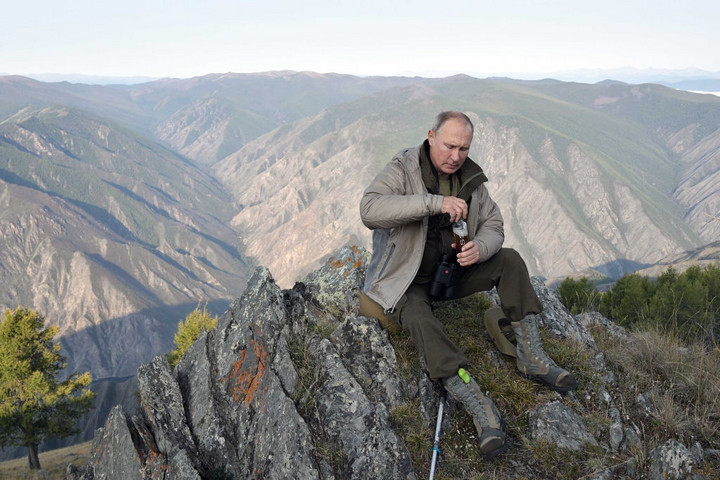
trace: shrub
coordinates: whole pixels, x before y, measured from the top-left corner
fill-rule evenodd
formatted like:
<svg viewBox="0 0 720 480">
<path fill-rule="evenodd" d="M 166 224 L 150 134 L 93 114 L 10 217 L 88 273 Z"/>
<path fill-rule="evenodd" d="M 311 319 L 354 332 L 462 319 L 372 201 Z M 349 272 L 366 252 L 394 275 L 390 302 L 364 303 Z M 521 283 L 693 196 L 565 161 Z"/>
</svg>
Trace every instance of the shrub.
<svg viewBox="0 0 720 480">
<path fill-rule="evenodd" d="M 703 268 L 695 266 L 680 274 L 671 268 L 654 280 L 634 274 L 624 276 L 607 292 L 602 295 L 599 306 L 600 313 L 626 327 L 652 328 L 674 333 L 685 341 L 698 340 L 705 340 L 711 345 L 717 345 L 717 336 L 720 330 L 720 268 L 710 266 Z"/>
<path fill-rule="evenodd" d="M 174 343 L 176 348 L 167 354 L 167 358 L 170 365 L 173 369 L 178 364 L 188 349 L 200 336 L 205 331 L 216 328 L 217 324 L 217 318 L 210 315 L 207 311 L 206 305 L 201 312 L 199 305 L 195 310 L 191 312 L 186 316 L 185 320 L 178 323 L 178 330 L 174 337 Z"/>
<path fill-rule="evenodd" d="M 561 301 L 572 314 L 577 314 L 596 310 L 599 302 L 599 294 L 591 281 L 584 277 L 576 280 L 568 277 L 558 286 L 558 294 Z"/>
</svg>

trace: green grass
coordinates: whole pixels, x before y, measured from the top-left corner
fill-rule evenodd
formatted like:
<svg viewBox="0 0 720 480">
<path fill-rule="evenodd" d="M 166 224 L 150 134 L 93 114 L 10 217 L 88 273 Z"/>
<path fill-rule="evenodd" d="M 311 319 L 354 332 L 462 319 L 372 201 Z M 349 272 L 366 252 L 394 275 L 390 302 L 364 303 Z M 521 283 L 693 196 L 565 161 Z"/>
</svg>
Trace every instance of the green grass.
<svg viewBox="0 0 720 480">
<path fill-rule="evenodd" d="M 716 415 L 720 408 L 720 348 L 709 353 L 698 346 L 685 349 L 668 335 L 646 333 L 633 335 L 627 342 L 614 339 L 598 328 L 594 332 L 600 349 L 605 355 L 609 366 L 619 379 L 609 391 L 627 424 L 629 420 L 640 428 L 643 446 L 613 453 L 599 447 L 587 445 L 578 452 L 561 449 L 545 441 L 530 439 L 528 433 L 528 411 L 558 398 L 558 394 L 517 374 L 514 359 L 500 355 L 483 332 L 482 315 L 489 304 L 482 293 L 454 302 L 443 302 L 435 304 L 435 314 L 444 324 L 449 336 L 463 348 L 469 359 L 469 371 L 487 392 L 505 419 L 510 450 L 490 461 L 483 458 L 477 448 L 477 434 L 470 415 L 452 402 L 448 403 L 440 447 L 441 454 L 436 474 L 436 479 L 495 479 L 574 480 L 604 469 L 635 464 L 639 472 L 648 467 L 650 450 L 671 438 L 677 438 L 689 447 L 698 440 L 703 447 L 717 449 L 720 445 L 720 422 Z M 564 396 L 562 400 L 580 415 L 588 430 L 602 443 L 608 443 L 608 428 L 611 423 L 606 404 L 597 394 L 603 384 L 592 364 L 592 353 L 573 341 L 560 339 L 541 329 L 545 350 L 557 363 L 573 372 L 579 380 L 579 391 Z M 434 426 L 423 425 L 419 403 L 409 402 L 392 412 L 393 426 L 406 442 L 418 478 L 428 477 L 432 450 Z M 415 348 L 405 333 L 390 335 L 403 373 L 410 381 L 417 376 L 420 368 Z M 654 400 L 659 412 L 652 418 L 643 417 L 634 407 L 636 395 L 654 389 L 659 393 Z M 720 466 L 716 460 L 706 456 L 705 464 L 692 472 L 711 476 Z"/>
<path fill-rule="evenodd" d="M 76 466 L 82 466 L 86 464 L 91 450 L 92 441 L 63 448 L 39 453 L 41 467 L 48 473 L 47 477 L 42 477 L 51 480 L 64 480 L 67 467 L 70 463 Z M 29 469 L 27 457 L 25 457 L 2 462 L 0 462 L 0 480 L 34 480 L 40 478 L 36 476 L 37 471 L 33 471 Z"/>
</svg>

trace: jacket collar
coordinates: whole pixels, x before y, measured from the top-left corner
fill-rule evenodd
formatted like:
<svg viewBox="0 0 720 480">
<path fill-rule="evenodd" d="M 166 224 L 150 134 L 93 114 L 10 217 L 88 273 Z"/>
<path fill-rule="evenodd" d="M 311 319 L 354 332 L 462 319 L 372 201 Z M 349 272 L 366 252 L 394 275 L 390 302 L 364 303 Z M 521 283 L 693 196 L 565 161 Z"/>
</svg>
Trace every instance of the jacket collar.
<svg viewBox="0 0 720 480">
<path fill-rule="evenodd" d="M 456 173 L 456 177 L 460 183 L 460 188 L 457 197 L 469 202 L 471 195 L 479 185 L 488 180 L 481 167 L 468 157 L 461 168 Z M 420 147 L 418 153 L 422 179 L 425 185 L 431 193 L 437 194 L 439 188 L 438 173 L 430 159 L 429 150 L 429 143 L 427 138 Z"/>
</svg>

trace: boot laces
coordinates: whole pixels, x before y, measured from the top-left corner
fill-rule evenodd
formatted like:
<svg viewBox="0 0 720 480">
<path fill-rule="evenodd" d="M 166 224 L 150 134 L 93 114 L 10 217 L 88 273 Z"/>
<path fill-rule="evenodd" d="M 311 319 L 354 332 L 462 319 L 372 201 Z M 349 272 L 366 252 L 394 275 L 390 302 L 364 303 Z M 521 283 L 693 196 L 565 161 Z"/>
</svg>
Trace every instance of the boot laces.
<svg viewBox="0 0 720 480">
<path fill-rule="evenodd" d="M 537 358 L 540 362 L 550 366 L 557 366 L 553 360 L 549 357 L 542 346 L 542 341 L 537 323 L 534 319 L 529 319 L 529 318 L 522 321 L 524 327 L 523 329 L 527 335 L 527 341 L 524 342 L 534 357 Z"/>
<path fill-rule="evenodd" d="M 480 422 L 483 428 L 490 426 L 491 422 L 487 415 L 486 408 L 491 408 L 491 400 L 486 396 L 482 392 L 473 380 L 466 384 L 458 377 L 454 377 L 446 383 L 446 388 L 457 400 L 461 402 L 474 418 Z"/>
</svg>

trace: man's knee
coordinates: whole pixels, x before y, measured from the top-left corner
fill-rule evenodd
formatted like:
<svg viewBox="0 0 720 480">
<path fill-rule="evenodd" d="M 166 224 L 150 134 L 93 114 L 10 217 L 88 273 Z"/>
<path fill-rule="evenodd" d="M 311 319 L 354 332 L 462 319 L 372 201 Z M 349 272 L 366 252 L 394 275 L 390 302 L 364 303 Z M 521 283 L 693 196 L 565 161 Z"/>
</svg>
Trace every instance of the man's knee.
<svg viewBox="0 0 720 480">
<path fill-rule="evenodd" d="M 507 266 L 511 268 L 515 268 L 519 266 L 524 269 L 526 268 L 525 262 L 520 254 L 513 248 L 501 248 L 497 255 L 498 255 L 500 260 Z"/>
<path fill-rule="evenodd" d="M 399 312 L 399 323 L 406 328 L 411 328 L 412 325 L 424 322 L 430 317 L 432 317 L 432 309 L 429 302 L 421 300 L 417 301 L 408 301 Z"/>
</svg>

